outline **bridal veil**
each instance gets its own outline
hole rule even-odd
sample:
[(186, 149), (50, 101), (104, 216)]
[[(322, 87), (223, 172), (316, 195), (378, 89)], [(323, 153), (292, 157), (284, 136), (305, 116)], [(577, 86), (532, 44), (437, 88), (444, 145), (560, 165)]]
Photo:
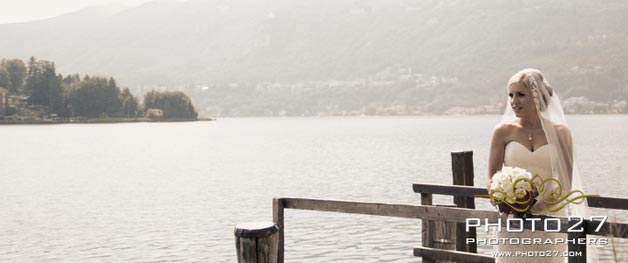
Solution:
[[(543, 182), (544, 191), (538, 196), (548, 203), (544, 208), (551, 213), (560, 212), (569, 216), (578, 216), (588, 220), (590, 215), (583, 187), (583, 180), (579, 173), (572, 139), (558, 94), (552, 88), (539, 70), (529, 68), (520, 71), (511, 77), (507, 85), (517, 82), (523, 83), (531, 90), (536, 107), (548, 144), (553, 144), (556, 150), (550, 154), (552, 170), (551, 180)], [(517, 118), (511, 107), (507, 106), (501, 122), (512, 123)], [(593, 245), (587, 247), (587, 259), (596, 260), (598, 253)]]

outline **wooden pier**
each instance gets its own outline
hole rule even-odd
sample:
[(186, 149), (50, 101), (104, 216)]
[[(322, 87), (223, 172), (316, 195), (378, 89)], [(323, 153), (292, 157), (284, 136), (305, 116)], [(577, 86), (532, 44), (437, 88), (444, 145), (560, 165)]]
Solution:
[[(238, 236), (238, 262), (284, 262), (284, 209), (295, 209), (381, 216), (422, 219), (422, 246), (413, 249), (413, 256), (422, 257), (423, 262), (440, 262), (445, 261), (478, 263), (483, 262), (495, 262), (495, 258), (477, 253), (476, 243), (466, 244), (465, 239), (477, 237), (475, 230), (465, 231), (466, 218), (487, 218), (490, 223), (496, 223), (500, 219), (505, 226), (507, 216), (494, 211), (475, 210), (475, 197), (488, 194), (486, 189), (473, 186), (473, 174), (472, 151), (452, 152), (453, 185), (423, 184), (412, 184), (413, 191), (421, 195), (421, 205), (360, 202), (282, 197), (273, 199), (273, 222), (278, 231), (259, 230), (273, 236), (264, 237), (254, 234), (259, 240), (274, 240), (276, 245), (269, 246), (277, 249), (260, 251), (243, 256), (240, 251), (249, 251), (257, 246), (256, 241), (242, 242)], [(628, 238), (628, 223), (607, 222), (596, 232), (599, 222), (585, 219), (582, 224), (584, 232), (567, 232), (568, 228), (577, 221), (570, 221), (566, 218), (560, 218), (560, 232), (567, 233), (569, 239), (576, 238), (585, 238), (590, 235), (620, 238)], [(587, 197), (589, 207), (628, 210), (628, 199), (605, 197)], [(568, 245), (568, 250), (578, 252), (581, 256), (569, 257), (569, 263), (579, 263), (586, 262), (586, 244), (580, 245), (575, 242)], [(454, 205), (441, 206), (432, 204), (433, 194), (454, 196)], [(534, 221), (534, 228), (542, 229), (546, 219), (552, 217), (542, 217), (542, 220)], [(556, 219), (546, 223), (556, 229)], [(528, 221), (523, 228), (531, 229), (532, 225)], [(250, 244), (248, 249), (241, 248), (241, 244)], [(234, 233), (242, 233), (241, 229), (236, 228)], [(249, 233), (256, 230), (246, 229)]]

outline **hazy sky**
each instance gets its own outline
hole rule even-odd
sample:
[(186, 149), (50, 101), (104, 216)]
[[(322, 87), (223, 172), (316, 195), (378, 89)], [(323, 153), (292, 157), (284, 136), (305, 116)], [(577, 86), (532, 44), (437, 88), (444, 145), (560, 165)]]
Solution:
[(100, 5), (112, 3), (120, 3), (128, 5), (137, 5), (152, 0), (0, 0), (0, 24), (8, 23), (23, 22), (52, 17), (71, 12), (76, 11), (89, 6)]

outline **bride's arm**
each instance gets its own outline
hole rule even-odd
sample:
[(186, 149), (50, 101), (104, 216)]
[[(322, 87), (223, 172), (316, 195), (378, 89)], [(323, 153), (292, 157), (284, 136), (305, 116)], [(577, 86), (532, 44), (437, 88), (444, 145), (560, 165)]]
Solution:
[[(508, 126), (505, 124), (499, 124), (494, 129), (490, 145), (489, 152), (488, 167), (487, 182), (486, 186), (490, 195), (490, 188), (492, 176), (497, 172), (501, 170), (504, 160), (504, 148), (506, 141), (508, 133)], [(491, 203), (495, 202), (491, 197)]]
[(565, 162), (566, 170), (568, 177), (570, 181), (572, 180), (573, 162), (573, 150), (571, 133), (568, 127), (563, 125), (558, 125), (556, 131), (557, 129), (557, 134), (561, 143), (562, 153), (565, 158)]

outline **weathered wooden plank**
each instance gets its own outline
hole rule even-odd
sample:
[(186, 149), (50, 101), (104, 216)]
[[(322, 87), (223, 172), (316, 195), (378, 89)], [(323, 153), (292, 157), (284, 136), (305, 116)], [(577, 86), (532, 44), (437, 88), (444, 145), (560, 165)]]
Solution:
[(431, 231), (433, 234), (432, 248), (442, 249), (447, 250), (456, 250), (457, 238), (456, 231), (460, 230), (455, 228), (459, 224), (463, 225), (462, 231), (464, 231), (464, 223), (457, 223), (440, 220), (432, 221), (431, 222), (433, 225), (433, 231)]
[[(569, 263), (586, 263), (586, 250), (587, 246), (586, 243), (581, 245), (576, 242), (568, 243), (568, 250), (575, 252), (574, 256), (570, 256), (568, 260)], [(568, 235), (568, 239), (573, 240), (577, 240), (580, 238), (586, 239), (586, 232), (569, 232)], [(576, 220), (569, 221), (570, 226), (579, 224), (586, 230), (589, 228), (586, 222), (583, 223)]]
[[(421, 220), (422, 226), (422, 246), (427, 247), (433, 247), (433, 239), (434, 235), (432, 231), (434, 227), (433, 220)], [(432, 205), (432, 194), (426, 193), (421, 193), (421, 205)], [(426, 263), (434, 263), (434, 260), (430, 259), (424, 259), (423, 262)]]
[(285, 227), (284, 220), (284, 209), (285, 207), (283, 198), (273, 198), (273, 221), (278, 228), (278, 232), (277, 241), (278, 245), (277, 260), (278, 263), (284, 263), (284, 231)]
[(594, 196), (592, 197), (587, 197), (587, 202), (590, 207), (605, 208), (609, 209), (628, 210), (628, 199), (622, 198), (606, 197), (602, 197)]
[(484, 188), (470, 186), (454, 185), (435, 184), (431, 184), (415, 183), (413, 187), (414, 192), (419, 193), (427, 193), (445, 195), (473, 197), (476, 195), (487, 195), (488, 191)]
[(489, 256), (473, 253), (456, 251), (450, 250), (446, 250), (431, 248), (419, 247), (421, 248), (414, 248), (413, 252), (414, 256), (433, 259), (442, 260), (462, 262), (469, 263), (495, 263), (495, 258)]
[[(455, 237), (456, 223), (443, 220), (422, 220), (422, 246), (425, 247), (454, 250), (456, 249)], [(431, 194), (421, 194), (421, 205), (431, 205), (432, 201)], [(424, 258), (421, 262), (428, 263), (436, 263), (445, 262), (447, 261), (435, 260), (428, 258)], [(453, 205), (435, 205), (437, 206), (456, 207)]]
[[(475, 197), (478, 195), (487, 195), (488, 193), (485, 188), (477, 187), (454, 185), (430, 184), (414, 183), (413, 188), (414, 192), (419, 193), (426, 193), (457, 196)], [(624, 210), (628, 210), (628, 199), (624, 198), (593, 196), (589, 196), (587, 199), (588, 205), (591, 207)]]
[(483, 218), (489, 218), (489, 221), (494, 222), (500, 217), (499, 213), (492, 211), (487, 211), (471, 209), (442, 207), (415, 205), (397, 204), (375, 203), (356, 202), (333, 200), (323, 200), (299, 198), (281, 198), (284, 202), (284, 208), (321, 211), (349, 213), (371, 215), (386, 216), (434, 220), (445, 220), (455, 222), (464, 223), (468, 217)]
[[(466, 173), (472, 173), (472, 166), (470, 171), (465, 170), (467, 162), (472, 162), (472, 160), (469, 160), (469, 152), (451, 152), (452, 163), (451, 161), (452, 167), (453, 186), (454, 185), (474, 186), (472, 185), (466, 184)], [(458, 207), (462, 207), (469, 208), (465, 206), (465, 204), (467, 195), (460, 195), (454, 194), (454, 202)], [(470, 178), (471, 184), (474, 178)]]
[[(461, 152), (451, 152), (452, 160), (452, 167), (453, 185), (469, 186), (474, 187), (473, 151), (463, 151)], [(471, 208), (475, 208), (473, 196), (454, 194), (454, 202), (458, 207)]]
[(585, 229), (588, 236), (589, 235), (595, 235), (612, 237), (621, 238), (628, 238), (628, 224), (625, 223), (607, 222), (602, 226), (599, 232), (595, 232), (595, 231), (599, 224), (599, 221), (594, 221), (586, 220), (589, 227)]
[[(452, 162), (452, 168), (453, 184), (455, 185), (474, 186), (473, 151), (463, 151), (461, 152), (451, 152)], [(470, 244), (466, 244), (465, 241), (468, 238), (476, 238), (477, 236), (475, 228), (470, 229), (469, 232), (465, 231), (465, 223), (458, 223), (455, 227), (455, 238), (451, 237), (456, 241), (455, 249), (459, 251), (473, 252), (473, 253), (477, 252), (477, 245), (474, 243)], [(459, 195), (455, 194), (454, 197), (454, 203), (457, 207), (475, 209), (475, 199), (473, 196)]]
[[(433, 206), (397, 204), (355, 202), (347, 201), (309, 199), (301, 198), (276, 198), (276, 204), (284, 203), (282, 208), (332, 212), (385, 216), (433, 220), (442, 220), (461, 223), (465, 222), (467, 218), (480, 218), (483, 226), (485, 217), (492, 223), (497, 222), (497, 218), (501, 218), (502, 225), (506, 225), (506, 216), (493, 211)], [(593, 227), (587, 229), (587, 235), (608, 235), (623, 238), (628, 238), (628, 224), (621, 223), (607, 222), (598, 233), (594, 231), (598, 224), (597, 220), (590, 223)], [(564, 233), (569, 227), (567, 218), (560, 218), (561, 222), (560, 230)], [(543, 216), (537, 216), (543, 220), (534, 222), (536, 229), (543, 229), (544, 224), (543, 219), (549, 217)], [(280, 228), (280, 234), (283, 229), (283, 210), (281, 210), (281, 221), (275, 219), (279, 217), (274, 217), (274, 221)], [(553, 229), (558, 227), (555, 222), (549, 221), (548, 226)], [(529, 221), (525, 221), (524, 228), (531, 229), (531, 225)], [(516, 226), (516, 222), (513, 222), (513, 226)]]

